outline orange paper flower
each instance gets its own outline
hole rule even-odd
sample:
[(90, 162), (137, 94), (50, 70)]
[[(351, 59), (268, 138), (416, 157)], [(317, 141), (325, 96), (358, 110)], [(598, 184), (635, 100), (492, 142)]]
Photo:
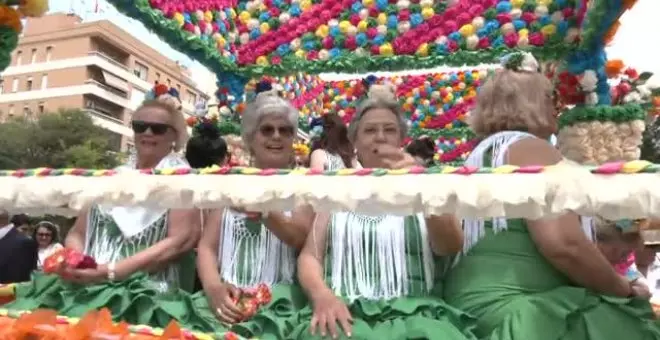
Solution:
[(615, 60), (608, 60), (605, 66), (605, 71), (608, 77), (610, 78), (614, 78), (618, 76), (621, 73), (625, 66), (622, 60), (615, 59)]
[(0, 26), (6, 26), (11, 28), (17, 33), (21, 32), (23, 27), (20, 18), (20, 14), (16, 10), (11, 7), (7, 6), (0, 6)]
[(53, 340), (66, 340), (65, 336), (58, 331), (57, 326), (57, 313), (52, 310), (37, 310), (31, 313), (21, 315), (9, 332), (11, 335), (10, 339), (30, 339)]

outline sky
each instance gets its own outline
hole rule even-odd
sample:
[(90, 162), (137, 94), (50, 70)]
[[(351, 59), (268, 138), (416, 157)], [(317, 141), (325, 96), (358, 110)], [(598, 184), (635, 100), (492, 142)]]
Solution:
[[(610, 58), (622, 59), (628, 65), (634, 67), (639, 71), (650, 71), (656, 74), (651, 82), (660, 85), (660, 44), (657, 40), (657, 32), (660, 32), (660, 21), (658, 17), (660, 10), (660, 0), (638, 0), (637, 4), (621, 18), (621, 26), (617, 35), (607, 51)], [(173, 49), (148, 30), (139, 22), (121, 14), (105, 0), (49, 0), (51, 12), (66, 12), (73, 11), (88, 21), (108, 19), (132, 33), (138, 38), (173, 60), (178, 60), (191, 69), (194, 79), (199, 79), (198, 84), (207, 92), (213, 92), (215, 88), (215, 80), (213, 74), (200, 64)], [(346, 78), (346, 75), (329, 75), (323, 78), (332, 79)], [(94, 13), (98, 1), (99, 13)]]

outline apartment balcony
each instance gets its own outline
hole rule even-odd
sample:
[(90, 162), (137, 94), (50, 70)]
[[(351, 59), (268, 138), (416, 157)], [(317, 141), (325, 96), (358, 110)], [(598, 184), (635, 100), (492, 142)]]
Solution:
[(95, 109), (87, 108), (83, 110), (91, 117), (95, 125), (103, 128), (116, 134), (129, 137), (133, 137), (133, 132), (123, 121), (104, 112)]

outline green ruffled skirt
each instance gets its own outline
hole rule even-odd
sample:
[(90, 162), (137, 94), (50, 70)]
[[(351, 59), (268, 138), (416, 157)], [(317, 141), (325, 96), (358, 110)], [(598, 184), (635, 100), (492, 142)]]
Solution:
[(271, 288), (272, 298), (271, 302), (267, 305), (259, 309), (256, 315), (244, 322), (233, 325), (226, 325), (219, 322), (209, 305), (206, 297), (203, 292), (199, 292), (193, 295), (192, 299), (194, 308), (196, 312), (204, 321), (210, 327), (206, 329), (201, 329), (202, 331), (220, 333), (231, 331), (241, 336), (248, 338), (258, 337), (260, 340), (267, 339), (290, 339), (287, 335), (294, 329), (295, 325), (291, 322), (298, 311), (307, 305), (307, 300), (304, 294), (298, 285), (278, 284)]
[(163, 293), (157, 290), (155, 284), (144, 274), (136, 274), (126, 280), (115, 282), (106, 282), (89, 286), (74, 284), (61, 280), (57, 275), (49, 275), (37, 272), (33, 274), (32, 281), (16, 286), (16, 300), (3, 306), (3, 308), (22, 311), (43, 308), (55, 310), (61, 315), (72, 317), (80, 317), (92, 310), (108, 308), (116, 321), (125, 321), (132, 324), (140, 324), (163, 328), (172, 320), (176, 320), (181, 326), (192, 330), (201, 331), (212, 328), (202, 314), (197, 312), (190, 294), (180, 289), (173, 290)]
[[(443, 340), (473, 340), (477, 338), (471, 333), (475, 320), (466, 314), (446, 304), (442, 300), (432, 297), (402, 297), (397, 299), (376, 301), (361, 299), (357, 299), (348, 306), (353, 318), (352, 335), (350, 339), (373, 340), (387, 339), (398, 340), (412, 339)], [(291, 322), (296, 327), (286, 339), (321, 339), (321, 335), (311, 336), (309, 329), (313, 312), (310, 305), (298, 313)], [(340, 338), (348, 339), (343, 333)]]

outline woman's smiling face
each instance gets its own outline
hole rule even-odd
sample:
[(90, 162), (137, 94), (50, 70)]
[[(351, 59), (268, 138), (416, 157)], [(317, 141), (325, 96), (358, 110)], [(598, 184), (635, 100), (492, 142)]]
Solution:
[(290, 164), (293, 153), (293, 144), (296, 132), (294, 127), (287, 118), (287, 116), (282, 114), (265, 114), (258, 125), (251, 144), (253, 154), (258, 166), (262, 168), (285, 168)]

